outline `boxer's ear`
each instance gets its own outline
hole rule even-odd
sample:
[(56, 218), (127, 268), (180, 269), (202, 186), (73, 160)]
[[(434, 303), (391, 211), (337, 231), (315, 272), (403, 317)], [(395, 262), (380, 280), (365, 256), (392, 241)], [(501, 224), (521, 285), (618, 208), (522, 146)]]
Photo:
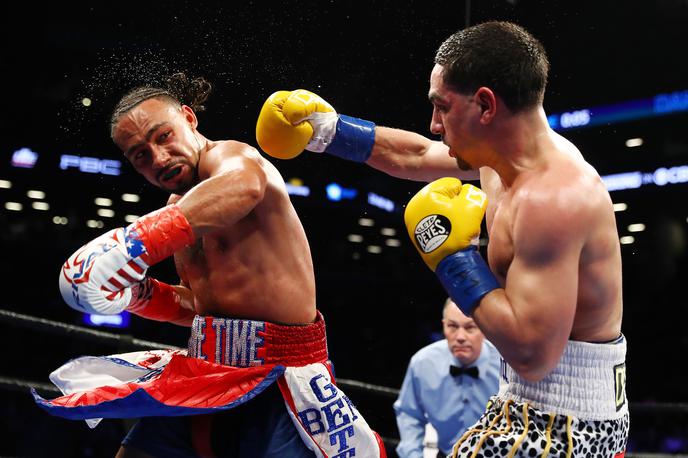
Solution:
[(182, 114), (193, 130), (197, 129), (198, 123), (197, 116), (192, 108), (187, 105), (182, 105), (181, 110)]
[(492, 90), (486, 87), (480, 87), (474, 94), (474, 102), (480, 107), (480, 124), (490, 124), (497, 112), (498, 108), (497, 101), (497, 97)]

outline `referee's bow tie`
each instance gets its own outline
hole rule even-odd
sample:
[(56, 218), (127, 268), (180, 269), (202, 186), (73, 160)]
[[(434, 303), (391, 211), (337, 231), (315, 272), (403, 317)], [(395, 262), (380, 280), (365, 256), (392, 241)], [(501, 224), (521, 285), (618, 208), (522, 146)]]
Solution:
[(462, 367), (450, 365), (450, 375), (455, 376), (464, 375), (464, 374), (477, 379), (479, 376), (479, 371), (478, 367)]

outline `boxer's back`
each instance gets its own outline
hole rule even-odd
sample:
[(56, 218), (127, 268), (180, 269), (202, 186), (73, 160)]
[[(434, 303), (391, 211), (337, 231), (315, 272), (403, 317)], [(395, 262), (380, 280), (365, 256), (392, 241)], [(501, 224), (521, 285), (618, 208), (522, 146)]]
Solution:
[(603, 342), (615, 339), (620, 335), (622, 316), (622, 277), (620, 243), (612, 201), (602, 181), (592, 167), (581, 158), (576, 160), (576, 174), (580, 174), (580, 182), (584, 183), (579, 196), (584, 201), (591, 214), (589, 230), (580, 254), (578, 295), (576, 313), (570, 339), (593, 342)]

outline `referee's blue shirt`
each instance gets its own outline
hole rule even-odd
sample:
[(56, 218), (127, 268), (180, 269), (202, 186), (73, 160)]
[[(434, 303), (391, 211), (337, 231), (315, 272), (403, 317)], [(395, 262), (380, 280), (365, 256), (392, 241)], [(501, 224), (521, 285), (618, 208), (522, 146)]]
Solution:
[(400, 442), (396, 449), (400, 458), (423, 458), (423, 442), (426, 423), (430, 423), (438, 433), (438, 446), (441, 452), (449, 454), (454, 444), (469, 427), (478, 420), (484, 411), (489, 398), (497, 393), (499, 385), (500, 355), (494, 346), (484, 339), (480, 355), (472, 365), (478, 367), (479, 375), (477, 379), (467, 374), (456, 376), (450, 376), (450, 365), (463, 366), (450, 352), (447, 340), (443, 339), (420, 349), (411, 359), (398, 398), (394, 404), (395, 413), (400, 436)]

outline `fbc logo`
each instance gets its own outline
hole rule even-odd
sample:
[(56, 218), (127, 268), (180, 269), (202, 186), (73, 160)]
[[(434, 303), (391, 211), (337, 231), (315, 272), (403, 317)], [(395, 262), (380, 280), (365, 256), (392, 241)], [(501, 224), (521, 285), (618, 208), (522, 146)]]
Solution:
[(416, 226), (414, 231), (415, 239), (420, 249), (423, 253), (427, 253), (431, 252), (441, 245), (448, 237), (451, 231), (451, 224), (448, 218), (442, 215), (434, 214), (422, 219)]
[(91, 157), (83, 157), (65, 154), (60, 157), (60, 168), (64, 170), (75, 168), (79, 169), (81, 172), (99, 174), (118, 176), (121, 172), (121, 162), (117, 160), (102, 159)]

